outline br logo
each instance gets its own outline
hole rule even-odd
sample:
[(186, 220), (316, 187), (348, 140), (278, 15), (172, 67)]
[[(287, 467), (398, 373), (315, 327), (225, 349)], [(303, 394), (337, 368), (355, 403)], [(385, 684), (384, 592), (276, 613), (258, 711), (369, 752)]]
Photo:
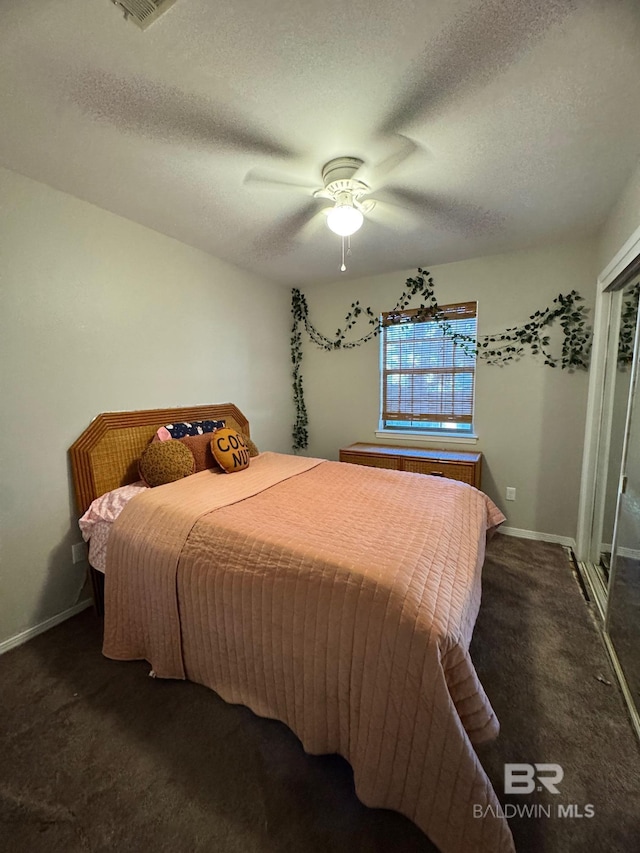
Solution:
[(505, 764), (504, 771), (505, 794), (528, 794), (544, 788), (551, 793), (556, 795), (560, 793), (557, 786), (563, 780), (564, 772), (559, 764), (534, 764), (521, 763), (517, 764)]

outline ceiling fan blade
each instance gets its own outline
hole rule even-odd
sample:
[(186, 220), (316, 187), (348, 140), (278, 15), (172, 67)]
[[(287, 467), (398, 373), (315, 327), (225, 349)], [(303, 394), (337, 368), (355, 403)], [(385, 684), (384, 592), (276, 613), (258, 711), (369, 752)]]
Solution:
[(319, 212), (319, 204), (317, 200), (313, 199), (298, 210), (276, 221), (262, 234), (255, 243), (256, 248), (265, 258), (284, 254), (292, 249), (297, 239), (305, 233)]
[(242, 183), (259, 189), (278, 190), (300, 193), (309, 196), (313, 195), (318, 188), (317, 184), (305, 183), (300, 183), (298, 179), (284, 175), (277, 175), (266, 170), (253, 169), (248, 172)]
[(358, 170), (357, 175), (358, 179), (363, 181), (370, 186), (377, 190), (384, 186), (387, 177), (410, 157), (419, 148), (418, 144), (411, 139), (401, 134), (396, 134), (397, 144), (395, 150), (389, 155), (381, 161), (374, 165), (369, 167), (365, 165)]
[(331, 204), (326, 204), (311, 217), (297, 232), (297, 239), (303, 241), (313, 240), (318, 234), (325, 230), (329, 233), (328, 227), (326, 224), (327, 216), (333, 205)]
[(543, 0), (527, 3), (518, 3), (515, 14), (513, 0), (491, 0), (476, 5), (469, 11), (458, 16), (449, 27), (441, 32), (412, 70), (404, 88), (405, 94), (398, 98), (393, 108), (377, 129), (381, 135), (394, 134), (410, 126), (417, 119), (426, 115), (436, 115), (451, 102), (462, 95), (468, 95), (510, 66), (549, 30), (578, 8), (579, 4), (573, 1)]
[(378, 225), (405, 230), (414, 230), (423, 224), (423, 220), (418, 213), (400, 205), (381, 199), (371, 197), (370, 200), (375, 201), (375, 205), (370, 211), (366, 213), (365, 219), (369, 220)]
[(467, 236), (481, 233), (494, 232), (500, 228), (504, 221), (504, 216), (474, 204), (462, 202), (449, 198), (442, 198), (432, 194), (427, 194), (397, 187), (385, 189), (385, 193), (394, 198), (396, 202), (413, 210), (420, 215), (424, 224), (428, 224), (434, 227), (457, 231)]
[(136, 79), (135, 83), (104, 71), (83, 70), (73, 93), (73, 100), (84, 113), (99, 121), (106, 121), (118, 128), (144, 137), (210, 148), (215, 145), (269, 156), (286, 157), (295, 156), (295, 152), (249, 124), (247, 118), (204, 98), (186, 94), (178, 89), (153, 82)]

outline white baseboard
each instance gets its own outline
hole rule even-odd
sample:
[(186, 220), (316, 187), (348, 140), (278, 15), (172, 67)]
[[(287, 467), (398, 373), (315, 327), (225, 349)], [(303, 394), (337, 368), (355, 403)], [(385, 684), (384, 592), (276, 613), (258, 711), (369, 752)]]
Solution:
[(72, 607), (12, 637), (0, 642), (0, 655), (26, 642), (36, 636), (63, 622), (89, 607), (94, 603), (91, 599), (85, 599)]
[(620, 547), (617, 549), (617, 553), (621, 556), (636, 560), (640, 560), (640, 550), (628, 548)]
[[(640, 560), (640, 549), (634, 549), (623, 547), (619, 547), (616, 552), (624, 557), (627, 557), (636, 560)], [(612, 545), (607, 543), (601, 543), (601, 548), (600, 546), (601, 553), (605, 553), (612, 554)]]
[(498, 529), (498, 533), (519, 538), (548, 542), (558, 544), (575, 549), (576, 545), (575, 539), (568, 537), (528, 530), (501, 526)]

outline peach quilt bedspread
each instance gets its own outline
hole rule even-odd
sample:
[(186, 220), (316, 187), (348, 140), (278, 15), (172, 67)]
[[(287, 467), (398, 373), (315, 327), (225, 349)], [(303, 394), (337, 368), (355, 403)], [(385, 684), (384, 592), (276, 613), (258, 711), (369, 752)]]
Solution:
[(499, 726), (467, 652), (480, 601), (480, 577), (487, 531), (505, 519), (489, 498), (466, 484), (424, 476), (264, 452), (243, 472), (223, 476), (207, 471), (142, 494), (127, 505), (113, 527), (107, 556), (104, 654), (113, 659), (148, 659), (158, 677), (186, 678), (211, 687), (226, 701), (246, 705), (259, 715), (279, 719), (291, 728), (309, 753), (339, 753), (351, 763), (358, 797), (368, 806), (395, 809), (412, 819), (444, 853), (512, 853), (513, 841), (497, 799), (472, 745), (497, 736)]

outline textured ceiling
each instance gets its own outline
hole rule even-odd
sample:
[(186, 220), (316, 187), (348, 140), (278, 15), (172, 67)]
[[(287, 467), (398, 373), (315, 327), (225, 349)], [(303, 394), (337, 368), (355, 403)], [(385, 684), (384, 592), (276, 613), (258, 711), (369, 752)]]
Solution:
[[(310, 188), (320, 187), (323, 163), (342, 154), (364, 159), (363, 173), (381, 202), (354, 237), (347, 278), (475, 257), (593, 232), (606, 217), (640, 156), (640, 3), (636, 0), (301, 0), (181, 0), (143, 33), (107, 0), (0, 0), (0, 163), (273, 280), (294, 284), (338, 278), (340, 240), (327, 229)], [(246, 179), (250, 173), (309, 186), (306, 194), (293, 188), (268, 189)], [(408, 149), (407, 138), (416, 149), (394, 169), (388, 170)]]

